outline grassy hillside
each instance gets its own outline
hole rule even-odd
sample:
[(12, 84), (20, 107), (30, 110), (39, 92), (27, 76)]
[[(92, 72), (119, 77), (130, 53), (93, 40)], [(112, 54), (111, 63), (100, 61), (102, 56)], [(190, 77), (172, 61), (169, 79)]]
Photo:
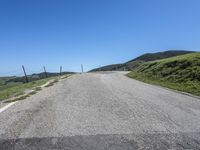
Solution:
[[(0, 100), (6, 99), (14, 96), (22, 94), (24, 90), (29, 89), (34, 87), (39, 86), (54, 78), (56, 78), (60, 77), (60, 74), (58, 73), (47, 73), (48, 78), (46, 78), (45, 73), (40, 73), (38, 74), (29, 75), (28, 77), (29, 81), (29, 83), (25, 83), (25, 77), (0, 77)], [(73, 74), (72, 72), (63, 72), (62, 75), (66, 75)]]
[(35, 81), (28, 83), (22, 84), (24, 83), (18, 83), (10, 85), (0, 86), (0, 101), (11, 97), (14, 96), (20, 95), (23, 94), (24, 90), (28, 89), (41, 85), (45, 83), (50, 79), (48, 77), (47, 79), (43, 79), (36, 81)]
[(140, 56), (128, 62), (132, 62), (138, 60), (147, 62), (150, 61), (158, 60), (166, 58), (168, 58), (172, 57), (186, 54), (191, 53), (195, 52), (194, 51), (190, 51), (178, 50), (171, 50), (167, 51), (154, 53), (148, 53)]
[(118, 68), (123, 64), (115, 64), (111, 65), (105, 66), (91, 70), (90, 72), (99, 71), (105, 71), (118, 70)]
[(169, 50), (171, 51), (167, 51), (155, 53), (148, 53), (140, 56), (132, 60), (122, 64), (118, 64), (110, 65), (99, 68), (94, 69), (89, 72), (100, 71), (130, 71), (135, 70), (137, 67), (146, 62), (151, 61), (167, 58), (177, 56), (186, 54), (193, 53), (193, 51), (175, 50)]
[[(14, 96), (16, 96), (24, 94), (26, 90), (32, 90), (37, 88), (37, 87), (42, 85), (48, 82), (49, 81), (53, 80), (57, 82), (56, 80), (62, 79), (67, 77), (70, 75), (66, 75), (62, 76), (56, 76), (43, 79), (37, 80), (38, 81), (34, 81), (27, 83), (18, 82), (14, 83), (16, 82), (6, 85), (4, 85), (0, 86), (0, 101), (3, 100), (10, 98)], [(52, 83), (48, 86), (50, 86), (54, 83)]]
[(140, 80), (145, 82), (159, 85), (177, 90), (178, 90), (190, 93), (197, 95), (200, 95), (200, 53), (191, 53), (193, 54), (188, 54), (160, 60), (146, 63), (140, 66), (137, 70), (132, 72), (128, 74), (129, 77)]
[(5, 85), (8, 80), (15, 78), (16, 77), (0, 77), (0, 86)]

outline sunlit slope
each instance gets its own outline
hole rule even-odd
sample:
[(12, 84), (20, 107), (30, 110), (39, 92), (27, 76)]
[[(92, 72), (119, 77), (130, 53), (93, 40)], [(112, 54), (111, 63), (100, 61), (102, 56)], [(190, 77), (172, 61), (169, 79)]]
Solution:
[(187, 92), (198, 95), (200, 95), (200, 53), (191, 53), (193, 54), (188, 54), (169, 58), (160, 60), (158, 61), (149, 62), (142, 65), (135, 71), (128, 74), (128, 76), (148, 83), (158, 84), (159, 85), (174, 89)]
[(142, 64), (144, 64), (146, 62), (168, 58), (172, 57), (187, 54), (195, 52), (193, 51), (177, 50), (171, 50), (167, 51), (154, 53), (147, 53), (136, 58), (129, 61), (125, 63), (119, 64), (110, 65), (98, 68), (91, 70), (91, 72), (98, 71), (128, 71), (132, 71), (134, 70)]

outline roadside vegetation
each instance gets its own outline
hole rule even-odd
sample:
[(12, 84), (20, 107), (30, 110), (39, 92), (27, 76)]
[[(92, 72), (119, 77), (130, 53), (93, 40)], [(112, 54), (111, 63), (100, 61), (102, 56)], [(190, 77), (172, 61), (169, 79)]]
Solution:
[(169, 58), (156, 61), (149, 62), (144, 64), (140, 66), (134, 71), (131, 72), (127, 75), (130, 77), (147, 83), (154, 84), (181, 91), (189, 93), (200, 96), (200, 53), (191, 53), (193, 54), (188, 54)]
[[(44, 79), (39, 80), (30, 82), (29, 83), (15, 82), (10, 83), (6, 85), (2, 84), (0, 84), (0, 101), (3, 100), (11, 98), (15, 97), (14, 98), (12, 101), (15, 100), (19, 100), (24, 99), (30, 96), (31, 95), (35, 94), (42, 89), (42, 85), (46, 84), (45, 87), (48, 87), (48, 85), (52, 85), (51, 86), (55, 83), (59, 81), (59, 79), (61, 79), (65, 77), (67, 77), (67, 75), (61, 77), (60, 76), (52, 77), (51, 77)], [(26, 91), (30, 91), (31, 92), (26, 92)], [(2, 81), (1, 81), (2, 83), (4, 82)]]
[(185, 54), (194, 53), (194, 51), (177, 50), (168, 50), (168, 51), (153, 53), (147, 53), (140, 56), (127, 62), (120, 64), (118, 64), (110, 65), (98, 68), (92, 70), (89, 72), (102, 71), (134, 71), (138, 67), (143, 64), (147, 62), (158, 60), (159, 60), (176, 56), (185, 55)]

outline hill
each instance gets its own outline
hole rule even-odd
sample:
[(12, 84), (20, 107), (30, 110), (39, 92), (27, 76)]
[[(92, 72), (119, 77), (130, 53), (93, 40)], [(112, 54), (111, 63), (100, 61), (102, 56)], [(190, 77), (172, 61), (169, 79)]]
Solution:
[(177, 50), (171, 50), (162, 52), (154, 53), (148, 53), (140, 56), (134, 59), (122, 64), (115, 64), (106, 66), (99, 68), (94, 69), (89, 72), (102, 71), (131, 71), (136, 69), (137, 67), (146, 62), (157, 60), (158, 60), (171, 57), (187, 54), (192, 53), (194, 53), (194, 51)]
[(128, 74), (128, 76), (148, 83), (151, 83), (178, 90), (190, 93), (197, 95), (200, 95), (200, 53), (191, 53), (193, 54), (188, 54), (180, 56), (173, 57), (156, 61), (148, 62), (144, 64), (139, 67), (134, 71)]

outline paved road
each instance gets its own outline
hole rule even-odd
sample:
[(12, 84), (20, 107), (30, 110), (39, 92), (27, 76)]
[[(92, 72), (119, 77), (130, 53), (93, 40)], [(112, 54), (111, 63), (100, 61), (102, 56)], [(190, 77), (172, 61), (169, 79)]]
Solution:
[(146, 149), (200, 149), (200, 99), (174, 92), (169, 90), (130, 79), (120, 72), (108, 72), (106, 73), (95, 73), (74, 75), (62, 81), (51, 87), (45, 89), (25, 100), (16, 103), (6, 110), (0, 113), (0, 150), (7, 150), (12, 149), (19, 150), (25, 150), (34, 149), (38, 150), (53, 149), (82, 150), (123, 150)]

